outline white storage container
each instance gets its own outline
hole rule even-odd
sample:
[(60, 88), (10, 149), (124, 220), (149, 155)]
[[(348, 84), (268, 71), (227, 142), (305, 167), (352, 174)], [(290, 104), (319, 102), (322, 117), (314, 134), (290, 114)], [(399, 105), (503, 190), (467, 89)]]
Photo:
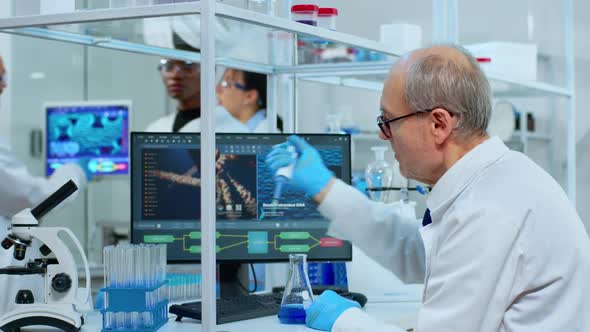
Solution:
[(389, 46), (391, 50), (400, 54), (403, 54), (422, 47), (422, 28), (418, 25), (403, 23), (393, 23), (391, 24), (384, 24), (380, 26), (380, 42), (385, 45)]
[(480, 64), (485, 73), (492, 76), (523, 81), (536, 81), (537, 77), (537, 45), (533, 44), (529, 44), (508, 42), (489, 42), (477, 44), (465, 45), (465, 48), (471, 52), (477, 58), (489, 58), (490, 62), (481, 62)]

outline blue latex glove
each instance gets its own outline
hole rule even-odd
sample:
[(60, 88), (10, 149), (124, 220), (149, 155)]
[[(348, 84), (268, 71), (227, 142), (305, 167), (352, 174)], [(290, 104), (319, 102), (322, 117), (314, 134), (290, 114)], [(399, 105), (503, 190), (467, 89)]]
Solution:
[(342, 297), (330, 290), (326, 290), (318, 297), (312, 303), (306, 310), (306, 324), (311, 328), (324, 331), (330, 331), (338, 318), (343, 312), (351, 308), (360, 308), (359, 303)]
[[(308, 195), (312, 197), (318, 194), (330, 181), (334, 176), (332, 172), (325, 166), (318, 151), (300, 137), (293, 135), (288, 138), (288, 142), (275, 146), (271, 152), (266, 156), (266, 163), (275, 174), (279, 168), (287, 166), (295, 162), (292, 176), (290, 183), (302, 190)], [(286, 149), (290, 145), (294, 146), (298, 155), (295, 161), (291, 152)]]

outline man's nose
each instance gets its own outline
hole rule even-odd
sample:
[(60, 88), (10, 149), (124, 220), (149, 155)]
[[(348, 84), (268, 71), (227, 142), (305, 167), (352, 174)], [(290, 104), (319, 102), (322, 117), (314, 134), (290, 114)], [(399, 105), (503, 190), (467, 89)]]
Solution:
[(172, 66), (169, 71), (169, 75), (177, 77), (178, 76), (182, 76), (184, 73), (184, 71), (181, 65), (176, 64)]
[(175, 77), (179, 77), (183, 74), (181, 69), (176, 66), (174, 66), (171, 71), (171, 76)]

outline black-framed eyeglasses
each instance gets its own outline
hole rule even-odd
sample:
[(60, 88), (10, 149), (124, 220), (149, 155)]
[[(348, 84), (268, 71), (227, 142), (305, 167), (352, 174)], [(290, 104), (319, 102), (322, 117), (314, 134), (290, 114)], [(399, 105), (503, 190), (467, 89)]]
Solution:
[(396, 121), (401, 120), (408, 117), (423, 113), (428, 113), (434, 110), (435, 109), (440, 108), (442, 107), (438, 106), (431, 109), (427, 109), (422, 111), (417, 111), (401, 116), (390, 119), (385, 120), (383, 116), (383, 115), (378, 116), (377, 119), (377, 124), (382, 132), (386, 138), (391, 138), (391, 135), (390, 124)]
[(181, 61), (162, 59), (158, 66), (158, 70), (165, 73), (169, 73), (173, 72), (175, 68), (182, 72), (186, 73), (190, 73), (197, 69), (199, 64), (189, 61)]

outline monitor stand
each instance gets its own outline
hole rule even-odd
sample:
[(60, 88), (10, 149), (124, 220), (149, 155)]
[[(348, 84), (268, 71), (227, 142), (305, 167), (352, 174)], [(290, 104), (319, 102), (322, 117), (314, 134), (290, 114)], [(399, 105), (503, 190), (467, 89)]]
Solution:
[[(249, 289), (249, 264), (231, 263), (218, 263), (219, 271), (220, 297), (225, 298), (248, 294), (247, 289)], [(241, 287), (241, 285), (246, 288), (246, 290)]]

